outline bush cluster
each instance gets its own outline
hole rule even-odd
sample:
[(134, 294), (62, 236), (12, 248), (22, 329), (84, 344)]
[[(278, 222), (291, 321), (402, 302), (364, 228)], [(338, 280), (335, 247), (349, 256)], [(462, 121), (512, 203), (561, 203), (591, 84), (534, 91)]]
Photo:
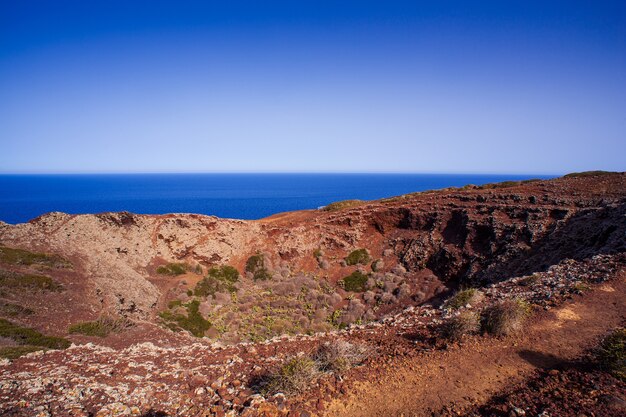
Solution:
[(52, 336), (46, 336), (34, 329), (22, 327), (9, 321), (4, 319), (0, 319), (0, 337), (11, 339), (19, 345), (18, 347), (11, 347), (1, 350), (0, 355), (9, 358), (13, 358), (23, 354), (38, 350), (47, 349), (64, 349), (70, 346), (70, 342), (64, 338)]
[(355, 344), (342, 340), (336, 340), (322, 345), (312, 356), (304, 355), (292, 357), (288, 359), (273, 372), (265, 377), (260, 390), (266, 395), (280, 392), (289, 395), (299, 394), (309, 387), (321, 374), (329, 372), (340, 374), (363, 363), (371, 353), (371, 347), (359, 344)]
[(331, 203), (323, 207), (322, 210), (331, 212), (340, 210), (351, 207), (355, 207), (361, 205), (365, 203), (365, 201), (356, 199), (351, 199), (353, 200), (345, 200), (337, 202)]
[(186, 263), (169, 263), (168, 264), (160, 266), (156, 269), (156, 272), (163, 275), (167, 275), (176, 276), (184, 274), (188, 271), (189, 267)]
[(345, 259), (346, 265), (351, 266), (359, 264), (366, 265), (372, 260), (367, 249), (357, 249), (348, 254)]
[(88, 336), (105, 337), (112, 333), (116, 333), (132, 327), (133, 323), (129, 320), (124, 318), (114, 318), (105, 316), (93, 321), (80, 322), (69, 326), (68, 331), (71, 334), (80, 334)]
[(260, 253), (252, 256), (247, 260), (245, 270), (253, 276), (254, 280), (260, 281), (259, 280), (263, 281), (271, 279), (273, 277), (269, 271), (266, 258), (264, 255)]
[(67, 260), (58, 255), (41, 253), (36, 253), (21, 249), (0, 246), (0, 262), (8, 264), (21, 265), (41, 265), (56, 268), (66, 268), (71, 267), (71, 263)]
[(29, 274), (23, 274), (10, 271), (0, 270), (0, 288), (5, 289), (27, 289), (43, 291), (61, 291), (64, 287), (55, 281), (50, 277), (41, 275)]
[(357, 292), (364, 292), (366, 289), (366, 284), (369, 278), (369, 276), (358, 270), (343, 278), (343, 286), (346, 291)]
[(234, 267), (226, 265), (228, 266), (214, 267), (209, 270), (207, 276), (197, 283), (195, 288), (193, 291), (193, 295), (204, 297), (210, 296), (215, 298), (215, 294), (221, 292), (226, 292), (233, 293), (237, 291), (236, 283), (239, 281), (240, 276), (238, 271)]
[(186, 311), (186, 315), (178, 311), (164, 311), (160, 313), (160, 316), (166, 326), (175, 331), (184, 330), (189, 332), (196, 337), (203, 337), (206, 331), (211, 328), (211, 323), (202, 316), (199, 311), (200, 304), (200, 300), (193, 300), (188, 303), (180, 305), (180, 308), (184, 308)]

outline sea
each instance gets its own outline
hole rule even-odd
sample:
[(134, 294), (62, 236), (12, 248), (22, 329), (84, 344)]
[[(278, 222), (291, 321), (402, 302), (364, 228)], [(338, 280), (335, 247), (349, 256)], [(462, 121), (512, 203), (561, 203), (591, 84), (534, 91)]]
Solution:
[(158, 174), (30, 175), (0, 175), (0, 220), (13, 224), (26, 222), (47, 212), (58, 211), (74, 214), (126, 211), (143, 214), (194, 213), (240, 219), (258, 219), (282, 212), (307, 209), (316, 209), (337, 201), (349, 199), (373, 200), (419, 191), (471, 184), (480, 185), (488, 183), (535, 178), (549, 179), (553, 177), (544, 175), (422, 174), (266, 174), (212, 174)]

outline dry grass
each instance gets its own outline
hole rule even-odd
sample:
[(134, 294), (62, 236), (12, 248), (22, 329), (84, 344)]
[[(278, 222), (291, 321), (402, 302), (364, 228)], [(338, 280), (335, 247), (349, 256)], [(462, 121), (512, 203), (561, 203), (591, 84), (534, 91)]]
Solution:
[(82, 322), (70, 326), (68, 330), (69, 334), (81, 334), (89, 336), (105, 337), (112, 333), (117, 333), (132, 327), (133, 323), (129, 320), (124, 318), (102, 317), (94, 321)]
[(482, 319), (482, 329), (488, 333), (498, 336), (505, 336), (516, 333), (522, 330), (525, 322), (531, 311), (531, 307), (526, 301), (519, 299), (512, 299), (503, 301), (486, 308), (483, 312)]
[(442, 332), (443, 337), (451, 341), (457, 342), (462, 340), (466, 336), (472, 334), (477, 334), (480, 330), (481, 327), (480, 316), (477, 312), (471, 311), (464, 311), (459, 314), (451, 318), (443, 325)]
[(296, 356), (289, 359), (274, 372), (268, 376), (262, 388), (262, 392), (266, 394), (272, 394), (280, 392), (289, 395), (294, 395), (303, 392), (319, 374), (316, 362), (308, 356)]
[(484, 298), (484, 294), (480, 291), (473, 288), (468, 289), (459, 291), (446, 301), (445, 307), (449, 309), (456, 310), (467, 305), (474, 305), (479, 302)]
[(597, 357), (602, 368), (606, 369), (618, 378), (626, 382), (626, 328), (620, 328), (613, 332), (603, 340), (598, 350)]
[(314, 359), (320, 371), (327, 372), (343, 373), (349, 369), (362, 364), (371, 354), (372, 350), (370, 347), (363, 344), (354, 344), (344, 340), (334, 340), (336, 341), (327, 342), (320, 346), (314, 357)]

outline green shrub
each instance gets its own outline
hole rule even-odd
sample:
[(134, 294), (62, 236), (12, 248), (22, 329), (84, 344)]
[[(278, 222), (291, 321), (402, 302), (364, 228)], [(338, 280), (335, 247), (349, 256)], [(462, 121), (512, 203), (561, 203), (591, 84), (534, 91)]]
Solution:
[(450, 309), (455, 310), (465, 306), (468, 304), (474, 304), (480, 301), (483, 297), (483, 293), (473, 288), (472, 288), (459, 291), (446, 301), (445, 307)]
[(310, 386), (319, 373), (315, 361), (306, 356), (294, 357), (288, 360), (274, 373), (269, 375), (262, 392), (267, 395), (281, 392), (287, 395), (292, 395), (300, 393)]
[(28, 345), (44, 347), (54, 349), (63, 349), (69, 347), (70, 343), (69, 341), (63, 338), (51, 336), (46, 336), (34, 329), (22, 327), (4, 319), (0, 319), (0, 337), (5, 337), (13, 340), (21, 345)]
[(601, 176), (615, 174), (615, 172), (606, 171), (600, 170), (591, 170), (593, 171), (588, 171), (571, 173), (564, 175), (564, 178), (575, 178), (584, 177)]
[(366, 249), (358, 249), (351, 252), (345, 259), (346, 264), (350, 266), (360, 264), (365, 265), (369, 263), (371, 259), (369, 254)]
[(601, 367), (609, 371), (618, 378), (626, 382), (626, 328), (620, 328), (613, 332), (603, 340), (598, 350), (597, 355)]
[(336, 211), (351, 207), (355, 207), (363, 204), (366, 203), (365, 201), (356, 199), (351, 199), (353, 200), (345, 200), (337, 202), (331, 203), (322, 208), (323, 211)]
[(20, 265), (40, 265), (57, 268), (64, 268), (71, 267), (71, 263), (67, 260), (58, 255), (40, 253), (36, 253), (21, 249), (4, 247), (5, 246), (0, 246), (0, 262), (9, 264)]
[(344, 284), (343, 286), (346, 291), (359, 292), (364, 292), (366, 289), (366, 285), (369, 275), (363, 273), (358, 270), (347, 276), (342, 280)]
[(211, 327), (211, 323), (207, 320), (203, 318), (199, 311), (199, 306), (200, 302), (197, 299), (183, 305), (187, 311), (186, 315), (169, 311), (164, 311), (160, 313), (160, 316), (166, 326), (175, 331), (180, 330), (185, 330), (197, 337), (203, 337), (205, 332)]
[(120, 318), (117, 319), (109, 317), (102, 317), (97, 320), (77, 323), (70, 326), (68, 330), (69, 334), (80, 334), (88, 336), (105, 337), (112, 333), (116, 333), (124, 330), (132, 326), (132, 322), (126, 319)]
[(237, 290), (235, 283), (239, 281), (239, 273), (233, 266), (223, 266), (219, 268), (214, 267), (210, 269), (207, 276), (197, 283), (193, 293), (197, 296), (204, 297), (213, 296), (218, 292), (223, 292), (227, 291), (234, 294)]
[(442, 334), (444, 338), (453, 341), (461, 341), (466, 335), (478, 333), (481, 327), (480, 320), (480, 316), (477, 312), (471, 311), (464, 311), (459, 314), (451, 318), (446, 322), (444, 324), (442, 328)]
[(35, 313), (32, 309), (21, 306), (20, 305), (2, 301), (0, 301), (0, 314), (11, 317), (14, 317), (22, 315), (30, 315)]
[(181, 263), (169, 263), (163, 266), (159, 266), (156, 271), (158, 273), (164, 275), (178, 276), (186, 273), (188, 269), (188, 265)]
[(46, 350), (47, 349), (37, 346), (22, 345), (20, 346), (12, 346), (0, 347), (0, 358), (4, 358), (12, 360), (29, 353), (42, 350)]
[(64, 288), (50, 277), (41, 275), (29, 274), (23, 274), (10, 271), (0, 270), (0, 288), (17, 289), (32, 289), (44, 291), (60, 291)]
[(488, 333), (498, 336), (504, 336), (518, 332), (523, 328), (524, 323), (531, 311), (531, 307), (526, 301), (519, 299), (512, 299), (503, 301), (486, 308), (483, 312), (482, 321), (482, 329)]
[(254, 280), (259, 280), (263, 281), (271, 279), (272, 277), (265, 264), (265, 256), (261, 254), (257, 254), (252, 256), (247, 260), (246, 265), (246, 272), (252, 273)]

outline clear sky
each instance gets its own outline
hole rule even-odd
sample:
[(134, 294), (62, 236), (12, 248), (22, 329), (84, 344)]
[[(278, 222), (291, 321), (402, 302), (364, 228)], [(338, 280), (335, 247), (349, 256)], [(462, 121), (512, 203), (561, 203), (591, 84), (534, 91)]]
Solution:
[(390, 1), (132, 1), (0, 0), (0, 172), (246, 172), (255, 171), (560, 173), (591, 169), (626, 170), (626, 2), (622, 1)]

